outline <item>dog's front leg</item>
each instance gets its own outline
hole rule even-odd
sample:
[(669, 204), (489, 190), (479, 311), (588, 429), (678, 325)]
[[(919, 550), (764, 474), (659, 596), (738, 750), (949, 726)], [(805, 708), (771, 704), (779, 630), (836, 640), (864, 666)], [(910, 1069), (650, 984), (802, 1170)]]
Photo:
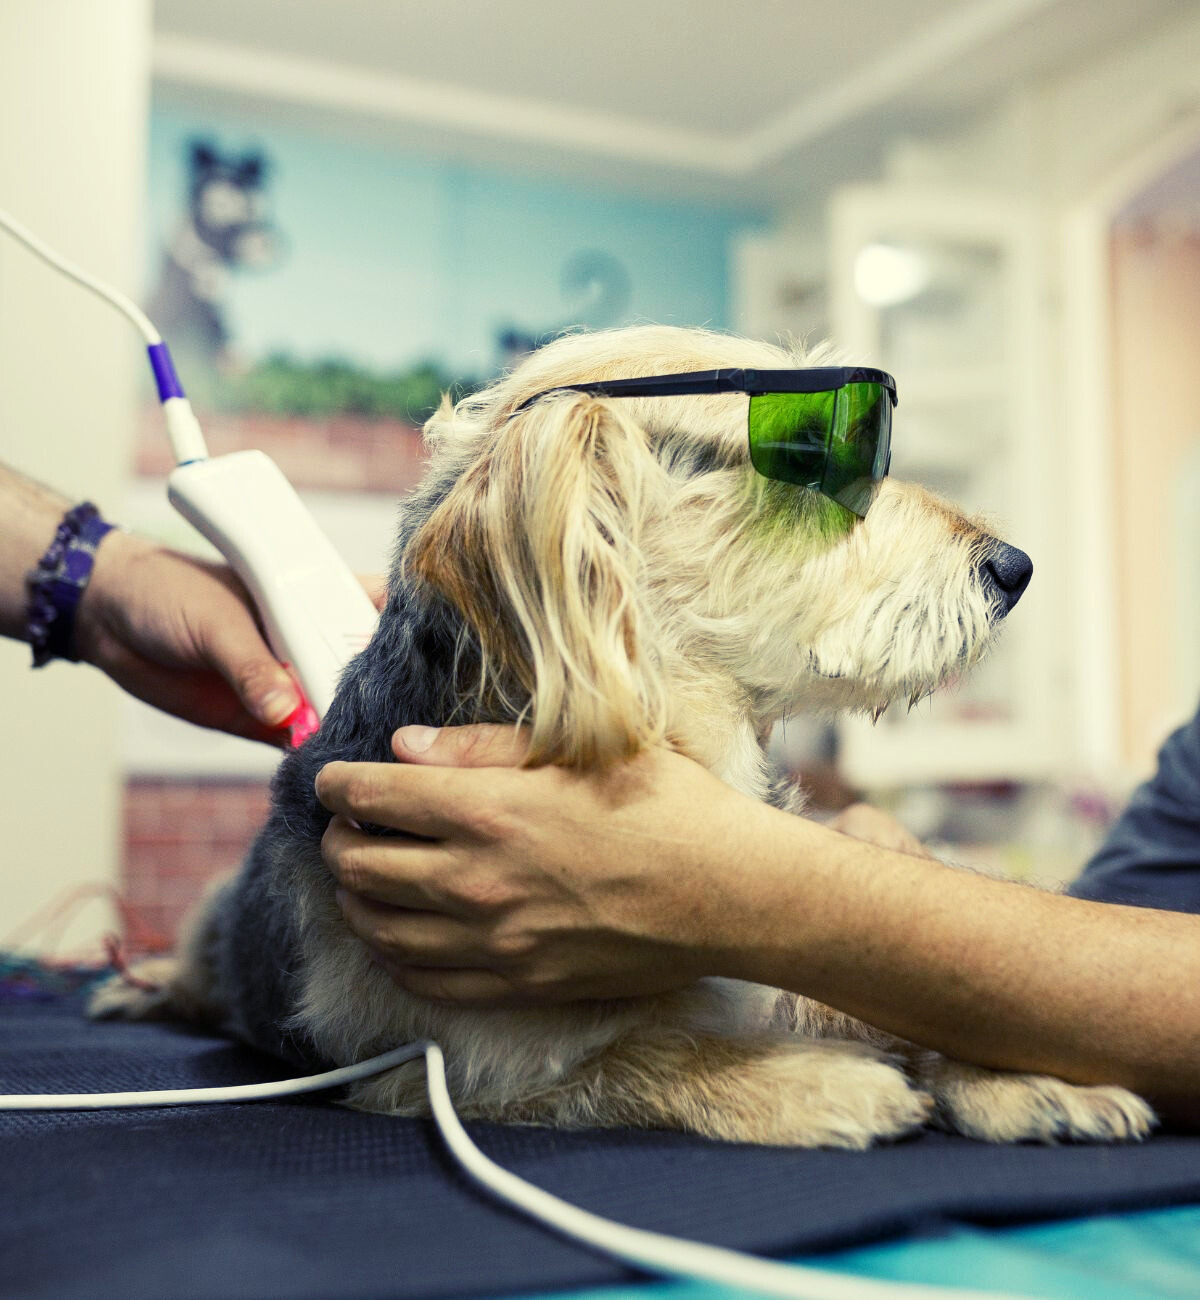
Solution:
[(721, 1140), (782, 1146), (865, 1148), (877, 1139), (898, 1137), (923, 1125), (933, 1104), (887, 1056), (863, 1044), (810, 1041), (772, 1036), (730, 1037), (649, 1028), (632, 1030), (576, 1066), (552, 1087), (493, 1106), (466, 1106), (463, 1113), (471, 1117), (569, 1127), (636, 1127), (677, 1129)]
[(933, 1122), (945, 1129), (984, 1141), (999, 1142), (1035, 1141), (1049, 1143), (1060, 1141), (1105, 1142), (1139, 1140), (1147, 1136), (1157, 1121), (1154, 1112), (1143, 1099), (1118, 1086), (1080, 1086), (1050, 1076), (991, 1070), (947, 1059), (934, 1053), (925, 1053), (916, 1073), (933, 1096), (937, 1107)]

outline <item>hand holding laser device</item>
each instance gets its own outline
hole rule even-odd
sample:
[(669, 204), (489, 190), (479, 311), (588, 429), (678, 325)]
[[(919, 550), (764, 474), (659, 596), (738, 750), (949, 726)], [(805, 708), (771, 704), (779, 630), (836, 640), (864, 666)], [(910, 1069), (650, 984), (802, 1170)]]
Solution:
[(200, 426), (176, 374), (167, 346), (151, 322), (132, 301), (61, 257), (9, 215), (0, 210), (0, 225), (38, 256), (124, 313), (144, 336), (177, 465), (168, 478), (168, 496), (175, 508), (222, 553), (249, 591), (261, 615), (273, 652), (294, 671), (308, 704), (292, 725), (293, 743), (299, 743), (316, 728), (333, 699), (340, 673), (350, 658), (364, 647), (374, 630), (379, 616), (369, 597), (274, 463), (262, 451), (248, 450), (210, 459)]

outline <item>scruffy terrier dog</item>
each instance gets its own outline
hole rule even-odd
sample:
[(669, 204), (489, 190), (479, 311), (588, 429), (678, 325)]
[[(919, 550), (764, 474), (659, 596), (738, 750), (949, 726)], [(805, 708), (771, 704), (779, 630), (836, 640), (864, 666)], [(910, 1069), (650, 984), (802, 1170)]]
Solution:
[[(425, 481), (404, 506), (386, 610), (374, 640), (350, 665), (320, 733), (285, 759), (275, 780), (273, 811), (241, 873), (211, 896), (156, 994), (113, 983), (98, 994), (96, 1014), (178, 1015), (217, 1023), (253, 1044), (306, 1065), (353, 1062), (417, 1038), (443, 1045), (453, 1101), (463, 1116), (553, 1125), (669, 1127), (745, 1143), (862, 1148), (931, 1123), (988, 1141), (1138, 1138), (1155, 1119), (1145, 1102), (1118, 1087), (1077, 1087), (1052, 1078), (981, 1070), (920, 1050), (796, 995), (731, 981), (707, 980), (681, 992), (630, 1000), (522, 1010), (461, 1009), (423, 1001), (397, 988), (343, 923), (319, 847), (329, 817), (312, 794), (315, 773), (330, 759), (391, 761), (389, 738), (399, 725), (524, 720), (531, 724), (531, 762), (601, 768), (665, 740), (747, 794), (792, 808), (796, 797), (772, 784), (761, 743), (775, 721), (802, 710), (881, 712), (890, 702), (923, 696), (977, 661), (1029, 578), (1029, 560), (920, 487), (883, 479), (863, 519), (814, 489), (761, 476), (749, 463), (745, 394), (604, 397), (555, 387), (729, 367), (777, 369), (831, 364), (829, 358), (698, 331), (645, 327), (558, 339), (488, 390), (439, 411), (426, 427), (433, 458)], [(428, 1112), (420, 1061), (353, 1086), (352, 1105), (411, 1116)]]

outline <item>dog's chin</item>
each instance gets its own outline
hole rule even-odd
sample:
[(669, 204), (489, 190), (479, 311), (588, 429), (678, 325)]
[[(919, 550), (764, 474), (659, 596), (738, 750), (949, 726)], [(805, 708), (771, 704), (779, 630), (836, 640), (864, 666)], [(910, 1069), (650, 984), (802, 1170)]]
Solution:
[(789, 687), (790, 712), (864, 715), (876, 720), (895, 705), (909, 710), (920, 702), (945, 689), (953, 690), (966, 674), (977, 666), (990, 648), (990, 642), (982, 646), (975, 646), (918, 676), (909, 674), (899, 677), (883, 672), (856, 671), (853, 664), (844, 664), (835, 669), (826, 668), (811, 660), (800, 679)]

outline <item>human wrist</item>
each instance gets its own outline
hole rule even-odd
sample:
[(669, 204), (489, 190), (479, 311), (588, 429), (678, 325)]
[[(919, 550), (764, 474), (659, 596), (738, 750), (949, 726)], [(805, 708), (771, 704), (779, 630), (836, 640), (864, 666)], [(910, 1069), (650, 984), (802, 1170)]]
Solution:
[(736, 795), (737, 807), (717, 809), (709, 822), (720, 833), (695, 850), (695, 860), (709, 864), (694, 891), (697, 898), (710, 904), (707, 912), (693, 916), (691, 942), (703, 955), (708, 974), (795, 990), (806, 975), (810, 954), (828, 941), (817, 881), (821, 873), (820, 860), (838, 838), (812, 822)]
[(105, 539), (95, 558), (92, 576), (82, 597), (76, 614), (75, 647), (79, 661), (99, 666), (104, 659), (106, 647), (115, 639), (119, 639), (124, 602), (122, 593), (129, 591), (131, 568), (142, 562), (157, 549), (155, 544), (146, 539), (122, 530), (114, 530)]
[(28, 593), (26, 587), (26, 576), (37, 564), (49, 544), (64, 513), (70, 509), (71, 502), (52, 490), (0, 464), (0, 515), (4, 520), (4, 527), (0, 532), (0, 635), (20, 640), (28, 640)]
[(912, 870), (924, 875), (947, 870), (939, 864), (852, 839), (807, 818), (759, 805), (753, 821), (744, 827), (738, 871), (725, 894), (723, 932), (731, 940), (715, 973), (790, 990), (822, 1000), (843, 1000), (855, 991), (866, 939), (879, 931), (879, 890), (899, 883), (895, 876)]

